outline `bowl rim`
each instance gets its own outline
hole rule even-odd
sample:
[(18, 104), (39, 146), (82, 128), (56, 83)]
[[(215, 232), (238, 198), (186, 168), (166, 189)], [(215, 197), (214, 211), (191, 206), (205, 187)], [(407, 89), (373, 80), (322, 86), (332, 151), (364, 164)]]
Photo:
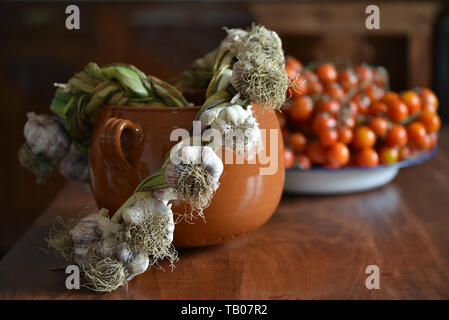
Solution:
[(422, 163), (434, 157), (438, 151), (438, 147), (433, 148), (433, 149), (423, 153), (416, 157), (408, 159), (391, 164), (381, 164), (375, 167), (352, 167), (332, 168), (328, 168), (320, 166), (314, 166), (309, 169), (303, 169), (296, 167), (286, 169), (286, 172), (295, 172), (302, 171), (300, 172), (315, 171), (329, 171), (333, 172), (342, 171), (371, 171), (389, 168), (402, 168), (417, 165)]

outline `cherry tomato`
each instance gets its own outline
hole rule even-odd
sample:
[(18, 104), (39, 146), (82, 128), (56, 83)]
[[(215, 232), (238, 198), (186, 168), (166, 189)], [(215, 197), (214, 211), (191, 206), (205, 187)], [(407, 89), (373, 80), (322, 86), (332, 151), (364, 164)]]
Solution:
[(385, 93), (384, 90), (379, 87), (375, 85), (368, 85), (365, 89), (366, 96), (367, 95), (370, 99), (372, 101), (376, 101), (380, 99), (384, 96)]
[(370, 105), (371, 102), (367, 95), (362, 92), (359, 92), (355, 94), (351, 100), (355, 103), (357, 107), (357, 111), (362, 114), (366, 114), (368, 112)]
[(438, 114), (427, 111), (423, 111), (419, 118), (419, 121), (423, 123), (428, 133), (429, 132), (436, 132), (440, 129), (441, 123), (440, 116), (439, 118)]
[(323, 146), (321, 145), (319, 141), (314, 141), (308, 145), (307, 148), (306, 153), (309, 158), (313, 164), (322, 165), (326, 162), (325, 150)]
[(296, 160), (298, 164), (301, 169), (310, 169), (311, 167), (311, 161), (308, 156), (307, 156), (303, 154), (299, 154), (296, 159)]
[(438, 139), (438, 134), (436, 132), (432, 132), (428, 134), (429, 138), (429, 148), (432, 149), (436, 147)]
[(329, 115), (325, 113), (321, 114), (318, 114), (318, 115), (314, 117), (312, 124), (312, 128), (315, 133), (318, 134), (323, 131), (331, 128), (335, 128), (336, 126), (336, 120), (332, 117)]
[(374, 132), (377, 136), (382, 136), (387, 132), (388, 128), (388, 121), (381, 117), (376, 117), (372, 119), (369, 126)]
[(345, 165), (349, 162), (350, 154), (348, 147), (343, 143), (339, 142), (330, 147), (326, 153), (326, 158), (327, 160), (326, 165), (333, 168), (337, 168), (341, 167)]
[(399, 158), (399, 153), (398, 148), (392, 147), (385, 147), (381, 149), (379, 153), (380, 163), (385, 164), (389, 164), (397, 162)]
[(340, 108), (340, 104), (337, 100), (331, 99), (321, 99), (323, 100), (319, 100), (316, 105), (317, 107), (318, 112), (327, 112), (332, 114), (336, 114), (339, 112)]
[(336, 130), (334, 129), (323, 129), (318, 133), (320, 143), (325, 147), (328, 147), (333, 145), (337, 143), (338, 139), (338, 134)]
[(287, 68), (293, 70), (297, 73), (303, 72), (302, 71), (303, 67), (301, 63), (296, 58), (289, 56), (287, 56), (285, 60), (286, 70)]
[(410, 156), (410, 152), (411, 154), (410, 148), (406, 145), (402, 147), (399, 150), (398, 158), (399, 160), (400, 161), (408, 159)]
[(293, 100), (293, 102), (289, 109), (289, 115), (291, 120), (296, 123), (303, 123), (307, 121), (311, 118), (314, 108), (313, 102), (312, 99), (308, 96), (302, 96)]
[(323, 86), (320, 82), (317, 75), (312, 71), (308, 70), (304, 72), (304, 77), (306, 81), (307, 87), (307, 91), (309, 95), (321, 94), (323, 91)]
[(301, 152), (305, 150), (307, 144), (307, 140), (304, 134), (300, 133), (301, 132), (297, 132), (290, 135), (288, 140), (289, 144), (289, 146), (291, 146), (295, 152)]
[(324, 83), (329, 83), (334, 82), (337, 80), (338, 74), (336, 69), (332, 64), (328, 63), (323, 63), (318, 66), (316, 70), (316, 73), (320, 81)]
[(354, 70), (359, 79), (359, 83), (367, 83), (373, 80), (373, 71), (371, 67), (369, 65), (365, 64), (361, 64), (361, 65), (356, 66)]
[(343, 70), (338, 74), (338, 82), (342, 87), (345, 91), (348, 91), (356, 86), (358, 82), (358, 78), (353, 69), (351, 68), (347, 68)]
[(423, 123), (422, 123), (418, 121), (414, 121), (407, 126), (407, 130), (408, 140), (416, 145), (417, 147), (422, 148), (426, 148), (429, 144), (427, 140), (428, 139), (426, 129)]
[(373, 147), (376, 141), (376, 136), (375, 134), (369, 127), (365, 126), (360, 126), (355, 129), (354, 136), (352, 141), (352, 145), (356, 148), (358, 149), (367, 148)]
[(284, 149), (284, 154), (283, 152), (284, 158), (284, 165), (286, 169), (293, 167), (295, 159), (294, 153), (288, 149)]
[(412, 115), (416, 114), (421, 110), (422, 106), (421, 98), (419, 96), (415, 91), (410, 90), (403, 92), (401, 95), (401, 100), (407, 105), (409, 114)]
[(331, 82), (333, 83), (329, 83), (325, 84), (324, 91), (326, 94), (334, 98), (338, 99), (342, 99), (345, 95), (345, 93), (341, 86), (336, 82)]
[(378, 165), (379, 163), (379, 157), (376, 151), (372, 148), (363, 148), (357, 153), (356, 158), (356, 163), (358, 166), (367, 167), (374, 167)]
[(386, 140), (387, 144), (392, 147), (401, 147), (405, 145), (408, 141), (407, 131), (404, 126), (396, 124), (392, 126), (392, 127), (387, 133)]
[(373, 116), (377, 116), (381, 115), (386, 114), (388, 110), (388, 106), (383, 102), (379, 101), (375, 101), (370, 105), (368, 113)]
[(353, 138), (353, 134), (352, 130), (348, 127), (341, 127), (337, 129), (338, 137), (338, 141), (339, 141), (346, 144), (352, 143), (351, 142)]
[(421, 88), (417, 90), (422, 100), (423, 110), (436, 112), (438, 110), (439, 102), (437, 97), (433, 91), (427, 88)]
[(388, 109), (387, 114), (389, 119), (394, 122), (401, 122), (407, 119), (408, 115), (408, 110), (407, 105), (403, 102), (399, 100), (394, 101), (388, 105)]
[(287, 97), (290, 97), (297, 98), (308, 93), (308, 87), (305, 78), (299, 75), (294, 78), (290, 78), (294, 83), (291, 85), (287, 91)]
[(395, 101), (400, 99), (400, 98), (399, 94), (395, 92), (389, 91), (381, 98), (381, 101), (388, 105), (394, 102)]

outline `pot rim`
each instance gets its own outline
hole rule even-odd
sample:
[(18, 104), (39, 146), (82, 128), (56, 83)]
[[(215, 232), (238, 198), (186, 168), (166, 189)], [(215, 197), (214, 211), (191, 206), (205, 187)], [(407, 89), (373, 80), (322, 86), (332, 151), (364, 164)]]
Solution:
[(168, 107), (149, 105), (136, 106), (114, 105), (104, 105), (103, 108), (118, 110), (129, 111), (147, 112), (154, 111), (160, 111), (171, 112), (175, 111), (179, 112), (186, 111), (198, 110), (202, 107), (200, 106), (195, 106), (173, 107)]

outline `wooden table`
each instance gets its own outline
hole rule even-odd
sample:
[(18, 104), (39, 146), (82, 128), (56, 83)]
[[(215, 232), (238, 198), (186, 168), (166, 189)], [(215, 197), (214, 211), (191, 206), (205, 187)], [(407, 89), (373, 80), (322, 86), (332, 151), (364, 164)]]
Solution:
[[(53, 267), (61, 266), (64, 262), (38, 248), (45, 247), (44, 239), (55, 216), (74, 217), (88, 204), (88, 212), (96, 209), (88, 187), (73, 183), (68, 184), (54, 200), (49, 207), (0, 263), (0, 299), (335, 299), (410, 299), (449, 298), (449, 130), (443, 130), (440, 141), (440, 150), (435, 158), (417, 167), (403, 169), (394, 181), (381, 189), (353, 195), (322, 197), (285, 196), (272, 219), (259, 230), (225, 244), (211, 247), (180, 250), (180, 259), (173, 272), (153, 269), (131, 281), (128, 286), (110, 294), (95, 294), (84, 289), (68, 291), (65, 287), (65, 274), (63, 269), (51, 271)], [(366, 275), (365, 268), (369, 265), (377, 265), (380, 269), (380, 290), (368, 290), (365, 286)]]

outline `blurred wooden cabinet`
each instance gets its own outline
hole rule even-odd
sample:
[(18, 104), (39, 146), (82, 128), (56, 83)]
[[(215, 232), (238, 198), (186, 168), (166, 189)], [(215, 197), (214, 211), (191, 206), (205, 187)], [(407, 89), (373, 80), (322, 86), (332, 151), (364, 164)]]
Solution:
[[(304, 51), (312, 51), (314, 57), (320, 56), (325, 59), (337, 58), (341, 55), (354, 62), (366, 62), (383, 65), (389, 69), (394, 78), (392, 82), (398, 86), (396, 90), (408, 87), (431, 85), (432, 56), (432, 38), (435, 19), (440, 9), (440, 3), (436, 1), (397, 1), (357, 2), (333, 1), (333, 2), (279, 3), (255, 3), (250, 6), (251, 12), (257, 21), (275, 30), (284, 38), (316, 37), (318, 40), (301, 47), (292, 45), (290, 53), (304, 56)], [(377, 4), (380, 10), (380, 30), (367, 30), (365, 26), (365, 20), (367, 16), (365, 9), (370, 4)], [(400, 72), (402, 77), (396, 77)]]

